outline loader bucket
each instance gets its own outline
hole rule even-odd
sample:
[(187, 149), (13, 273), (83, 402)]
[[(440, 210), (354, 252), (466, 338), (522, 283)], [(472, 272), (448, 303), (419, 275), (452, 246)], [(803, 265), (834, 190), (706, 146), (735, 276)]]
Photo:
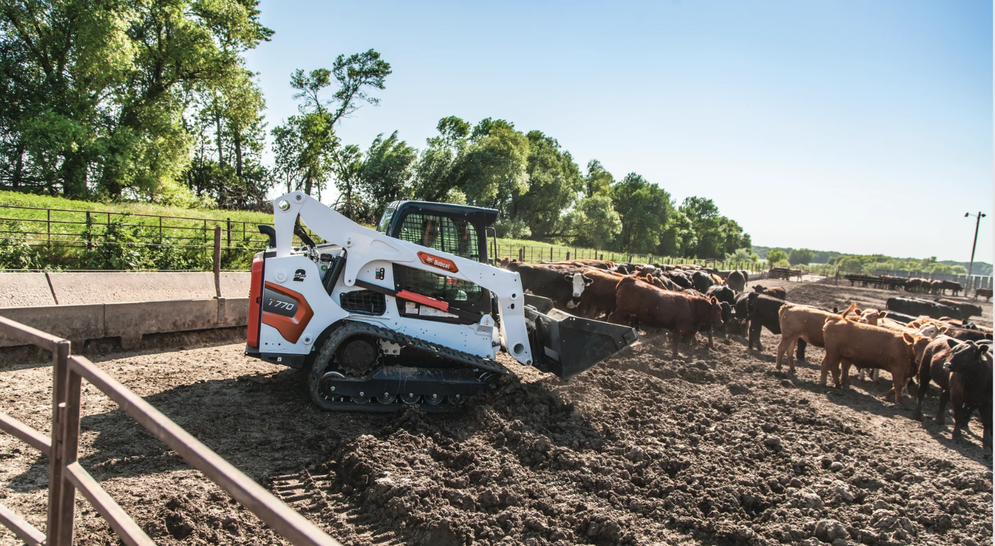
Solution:
[(525, 312), (528, 323), (534, 326), (534, 330), (530, 332), (533, 357), (537, 368), (545, 372), (553, 374), (565, 380), (573, 378), (636, 341), (637, 337), (636, 331), (630, 327), (577, 317), (557, 309), (550, 309), (547, 314), (541, 312), (531, 305), (526, 305)]

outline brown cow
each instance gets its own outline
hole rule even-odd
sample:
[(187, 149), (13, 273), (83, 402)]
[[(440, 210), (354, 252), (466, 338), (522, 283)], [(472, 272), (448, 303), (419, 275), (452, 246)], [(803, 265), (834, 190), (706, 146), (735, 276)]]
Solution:
[(710, 349), (713, 345), (711, 328), (722, 324), (720, 304), (715, 298), (708, 299), (689, 295), (679, 292), (666, 291), (631, 277), (625, 277), (617, 284), (616, 309), (609, 317), (609, 322), (624, 324), (634, 320), (652, 326), (670, 330), (673, 335), (673, 354), (677, 356), (679, 340), (692, 339), (695, 333), (703, 329), (707, 330)]
[(852, 363), (860, 367), (880, 368), (890, 372), (893, 379), (895, 399), (898, 404), (902, 403), (901, 395), (903, 388), (915, 372), (916, 354), (921, 354), (929, 342), (927, 338), (851, 321), (841, 316), (828, 318), (822, 330), (826, 352), (821, 371), (820, 384), (825, 386), (828, 373), (832, 373), (836, 386), (849, 386), (848, 372)]
[(817, 347), (824, 347), (823, 327), (828, 320), (840, 315), (805, 306), (788, 304), (781, 307), (778, 314), (782, 337), (777, 349), (776, 369), (781, 370), (782, 359), (786, 353), (790, 373), (795, 373), (794, 359), (793, 357), (799, 338)]
[(616, 287), (618, 283), (624, 276), (620, 274), (593, 268), (586, 268), (582, 270), (585, 278), (591, 281), (582, 294), (578, 305), (570, 311), (577, 315), (590, 318), (597, 318), (603, 313), (609, 314), (616, 308)]
[(765, 287), (761, 285), (756, 285), (753, 287), (755, 292), (760, 293), (766, 294), (766, 295), (786, 301), (786, 289), (779, 287)]

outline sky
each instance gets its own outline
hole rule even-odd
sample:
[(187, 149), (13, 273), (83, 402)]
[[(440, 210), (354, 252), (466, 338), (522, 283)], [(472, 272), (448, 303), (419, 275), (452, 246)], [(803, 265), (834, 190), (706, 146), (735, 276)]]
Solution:
[(618, 179), (633, 171), (668, 191), (678, 204), (689, 195), (712, 198), (722, 214), (736, 220), (758, 245), (963, 261), (969, 260), (976, 219), (963, 216), (983, 211), (975, 261), (993, 262), (993, 18), (991, 1), (790, 1), (518, 2), (313, 2), (261, 0), (261, 21), (276, 33), (246, 57), (264, 92), (270, 130), (298, 111), (289, 82), (293, 70), (331, 67), (335, 57), (375, 49), (393, 67), (377, 106), (366, 105), (336, 127), (342, 141), (366, 149), (378, 134), (393, 133), (421, 151), (443, 117), (454, 115), (473, 123), (488, 117), (509, 120), (520, 131), (538, 130), (558, 140), (583, 170), (595, 158)]

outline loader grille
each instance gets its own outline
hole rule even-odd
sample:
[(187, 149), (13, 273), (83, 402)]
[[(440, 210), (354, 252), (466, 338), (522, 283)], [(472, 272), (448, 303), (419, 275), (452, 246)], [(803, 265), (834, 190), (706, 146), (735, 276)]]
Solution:
[(344, 292), (340, 294), (340, 305), (342, 309), (352, 313), (377, 316), (385, 314), (386, 309), (386, 304), (385, 295), (367, 290), (356, 290), (358, 291)]

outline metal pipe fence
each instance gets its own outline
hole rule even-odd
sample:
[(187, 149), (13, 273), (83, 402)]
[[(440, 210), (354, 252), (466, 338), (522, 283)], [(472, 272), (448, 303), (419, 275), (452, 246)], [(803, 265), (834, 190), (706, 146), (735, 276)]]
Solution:
[(28, 545), (71, 546), (73, 539), (76, 490), (80, 492), (109, 524), (122, 541), (129, 545), (152, 545), (156, 544), (79, 463), (78, 458), (82, 383), (84, 379), (114, 401), (130, 416), (278, 533), (296, 545), (335, 546), (339, 543), (222, 458), (144, 400), (83, 357), (70, 355), (70, 342), (0, 316), (0, 334), (27, 342), (53, 353), (53, 395), (51, 438), (0, 411), (0, 428), (48, 456), (50, 460), (48, 516), (45, 534), (0, 503), (0, 522)]

